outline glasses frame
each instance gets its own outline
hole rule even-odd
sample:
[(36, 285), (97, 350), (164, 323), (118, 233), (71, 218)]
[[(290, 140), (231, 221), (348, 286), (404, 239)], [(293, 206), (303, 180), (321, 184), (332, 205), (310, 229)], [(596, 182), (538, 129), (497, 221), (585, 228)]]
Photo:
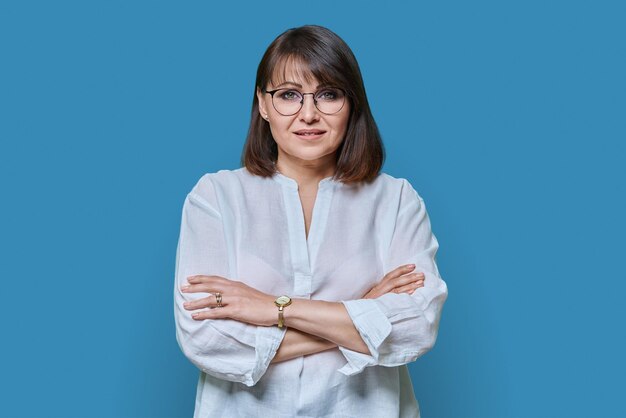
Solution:
[[(345, 90), (339, 87), (331, 86), (325, 86), (316, 91), (312, 93), (304, 93), (296, 88), (283, 87), (269, 91), (264, 88), (264, 93), (271, 95), (272, 99), (272, 105), (276, 111), (280, 114), (284, 116), (292, 116), (300, 112), (303, 106), (305, 95), (312, 95), (315, 107), (319, 111), (324, 114), (329, 115), (333, 115), (339, 113), (343, 108), (345, 106), (347, 94)], [(274, 103), (274, 94), (281, 90), (294, 90), (301, 94), (302, 98), (300, 102), (300, 106), (298, 110), (291, 114), (284, 114), (279, 111), (276, 107)], [(317, 101), (315, 98), (316, 94), (321, 91), (329, 88), (336, 89), (343, 92), (343, 102), (340, 108), (336, 112), (330, 113), (326, 113), (319, 109)]]

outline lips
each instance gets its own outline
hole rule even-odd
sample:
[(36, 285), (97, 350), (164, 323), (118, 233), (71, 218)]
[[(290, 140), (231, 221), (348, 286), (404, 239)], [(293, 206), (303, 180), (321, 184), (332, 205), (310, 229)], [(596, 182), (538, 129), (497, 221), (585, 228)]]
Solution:
[(316, 129), (302, 129), (304, 130), (299, 130), (294, 132), (295, 134), (300, 135), (306, 136), (308, 135), (312, 136), (315, 135), (319, 135), (324, 133), (327, 131)]

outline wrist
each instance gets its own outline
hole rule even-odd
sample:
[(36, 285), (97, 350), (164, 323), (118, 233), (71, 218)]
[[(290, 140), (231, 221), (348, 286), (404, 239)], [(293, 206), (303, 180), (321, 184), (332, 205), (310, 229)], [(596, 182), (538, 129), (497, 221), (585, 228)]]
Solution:
[(298, 298), (292, 298), (291, 303), (288, 307), (284, 308), (283, 315), (285, 325), (299, 330), (303, 332), (307, 332), (301, 329), (299, 325), (302, 325), (302, 318), (314, 314), (308, 310), (307, 303), (312, 302), (308, 299)]
[(282, 295), (277, 297), (274, 301), (274, 305), (275, 305), (277, 309), (277, 313), (275, 322), (278, 327), (282, 329), (288, 327), (285, 323), (285, 319), (284, 315), (286, 310), (292, 303), (292, 299), (286, 295)]

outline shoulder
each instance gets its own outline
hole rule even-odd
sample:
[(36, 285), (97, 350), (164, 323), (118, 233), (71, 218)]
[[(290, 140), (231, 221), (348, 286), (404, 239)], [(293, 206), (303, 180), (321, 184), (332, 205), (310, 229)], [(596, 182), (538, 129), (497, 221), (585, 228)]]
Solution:
[(190, 193), (194, 193), (206, 198), (213, 196), (220, 190), (231, 190), (235, 187), (249, 180), (250, 174), (243, 168), (239, 168), (237, 169), (224, 169), (213, 172), (206, 172), (197, 180)]
[(213, 207), (221, 211), (238, 205), (245, 195), (260, 187), (269, 180), (252, 174), (244, 167), (234, 169), (223, 169), (213, 172), (206, 172), (198, 179), (188, 195), (197, 198), (208, 203)]
[(376, 181), (380, 182), (380, 188), (384, 190), (383, 195), (385, 204), (392, 215), (396, 217), (408, 213), (420, 213), (426, 211), (424, 200), (410, 181), (406, 178), (392, 176), (386, 173), (381, 173)]
[(187, 195), (187, 200), (192, 203), (211, 208), (215, 210), (219, 207), (218, 200), (218, 190), (223, 183), (230, 177), (233, 170), (221, 170), (214, 172), (207, 172), (201, 175), (199, 179), (197, 179)]
[(423, 201), (422, 197), (419, 194), (408, 179), (401, 177), (395, 177), (387, 173), (381, 172), (375, 182), (378, 182), (380, 188), (395, 196), (403, 203), (408, 203), (418, 201)]
[(222, 169), (217, 171), (204, 173), (196, 182), (194, 189), (200, 187), (216, 183), (220, 184), (230, 182), (239, 177), (242, 171), (242, 167), (238, 169)]

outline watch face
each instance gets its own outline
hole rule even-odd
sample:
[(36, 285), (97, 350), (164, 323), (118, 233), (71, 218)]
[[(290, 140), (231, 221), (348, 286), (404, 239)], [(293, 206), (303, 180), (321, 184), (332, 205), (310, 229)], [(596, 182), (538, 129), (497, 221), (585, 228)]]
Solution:
[(288, 303), (291, 299), (287, 296), (281, 296), (276, 299), (276, 303), (283, 305)]

